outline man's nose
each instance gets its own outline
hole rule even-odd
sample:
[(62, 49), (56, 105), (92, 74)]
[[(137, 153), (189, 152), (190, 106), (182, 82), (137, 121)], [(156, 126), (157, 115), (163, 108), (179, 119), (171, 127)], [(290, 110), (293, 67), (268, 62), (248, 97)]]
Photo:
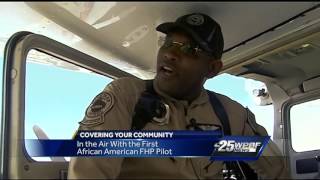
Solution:
[(164, 56), (166, 60), (170, 60), (175, 61), (179, 59), (180, 55), (178, 49), (175, 47), (171, 47), (169, 48), (164, 52)]

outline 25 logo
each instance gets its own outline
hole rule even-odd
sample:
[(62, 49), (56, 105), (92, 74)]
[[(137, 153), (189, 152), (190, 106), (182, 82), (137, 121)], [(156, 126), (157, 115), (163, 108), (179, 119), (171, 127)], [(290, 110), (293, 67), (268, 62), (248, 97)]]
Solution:
[(220, 140), (219, 142), (214, 144), (215, 150), (219, 152), (233, 152), (234, 150), (235, 141), (233, 140)]

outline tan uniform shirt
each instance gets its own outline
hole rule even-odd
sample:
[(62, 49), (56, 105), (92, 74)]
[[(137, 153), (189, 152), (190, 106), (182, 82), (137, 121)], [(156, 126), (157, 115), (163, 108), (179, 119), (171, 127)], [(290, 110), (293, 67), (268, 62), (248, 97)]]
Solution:
[[(109, 179), (109, 178), (142, 179), (222, 179), (222, 171), (223, 165), (222, 161), (216, 161), (210, 164), (209, 157), (203, 158), (175, 158), (175, 161), (168, 158), (108, 158), (86, 157), (71, 158), (69, 169), (68, 178), (76, 179), (83, 178), (98, 178)], [(131, 126), (134, 108), (142, 92), (145, 91), (145, 82), (135, 78), (122, 78), (114, 81), (107, 86), (101, 94), (97, 96), (86, 112), (86, 116), (80, 125), (80, 130), (129, 130)], [(155, 90), (163, 99), (165, 103), (169, 105), (170, 109), (170, 116), (168, 124), (162, 125), (155, 123), (147, 123), (144, 130), (186, 130), (186, 126), (190, 123), (190, 119), (194, 118), (199, 123), (213, 124), (222, 126), (219, 119), (218, 119), (211, 106), (208, 95), (204, 89), (199, 97), (189, 105), (187, 101), (183, 101), (174, 99), (161, 92), (154, 83)], [(257, 132), (262, 135), (267, 135), (266, 130), (255, 122), (254, 117), (249, 118), (246, 109), (236, 102), (223, 95), (219, 95), (218, 97), (226, 110), (229, 118), (232, 135), (255, 135)], [(287, 173), (281, 153), (272, 141), (270, 141), (259, 160), (248, 163), (262, 178), (271, 178), (286, 177)], [(105, 108), (96, 115), (92, 104), (100, 104), (95, 102), (102, 96), (106, 99), (107, 104), (103, 104)]]

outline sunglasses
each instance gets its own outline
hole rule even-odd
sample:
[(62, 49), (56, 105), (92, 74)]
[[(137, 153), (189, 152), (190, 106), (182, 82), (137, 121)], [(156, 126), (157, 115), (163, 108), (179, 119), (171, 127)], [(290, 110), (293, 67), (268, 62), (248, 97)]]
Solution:
[(164, 39), (160, 39), (159, 41), (159, 45), (164, 49), (168, 49), (172, 47), (176, 47), (180, 50), (179, 51), (186, 55), (191, 56), (200, 56), (201, 54), (205, 55), (210, 56), (209, 54), (200, 48), (199, 47), (199, 46), (194, 43), (184, 43), (173, 41), (173, 39), (171, 38), (166, 38)]

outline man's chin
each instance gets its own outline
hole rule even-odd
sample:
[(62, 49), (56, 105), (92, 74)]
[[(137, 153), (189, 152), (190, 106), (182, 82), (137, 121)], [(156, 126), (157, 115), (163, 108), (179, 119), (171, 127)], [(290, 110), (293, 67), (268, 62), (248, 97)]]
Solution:
[(166, 80), (159, 78), (157, 78), (155, 79), (158, 87), (160, 91), (172, 97), (175, 97), (180, 94), (180, 91), (181, 87), (178, 87), (178, 83), (174, 82), (175, 81)]

